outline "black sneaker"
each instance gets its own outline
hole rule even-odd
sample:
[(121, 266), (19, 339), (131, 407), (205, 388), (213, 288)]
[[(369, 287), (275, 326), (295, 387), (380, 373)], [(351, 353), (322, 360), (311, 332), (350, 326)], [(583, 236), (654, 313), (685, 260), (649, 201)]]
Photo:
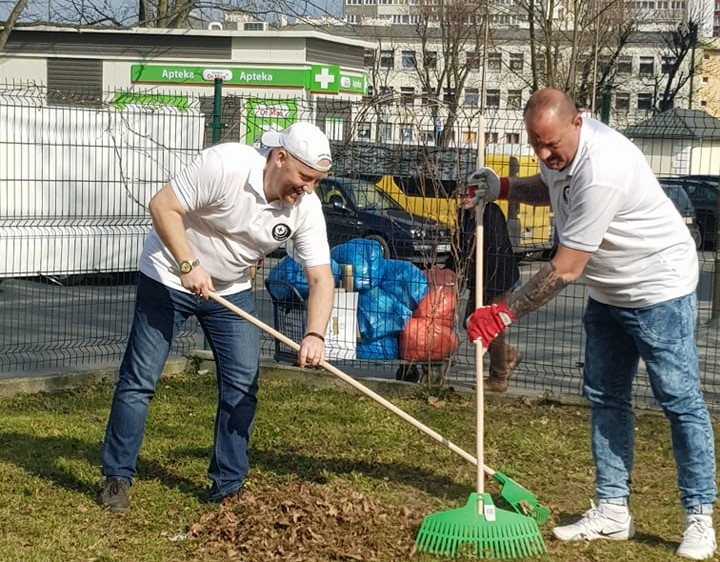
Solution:
[(129, 491), (130, 485), (123, 479), (119, 477), (108, 477), (105, 481), (104, 487), (100, 495), (100, 502), (103, 506), (108, 508), (112, 512), (121, 512), (126, 511), (129, 507)]

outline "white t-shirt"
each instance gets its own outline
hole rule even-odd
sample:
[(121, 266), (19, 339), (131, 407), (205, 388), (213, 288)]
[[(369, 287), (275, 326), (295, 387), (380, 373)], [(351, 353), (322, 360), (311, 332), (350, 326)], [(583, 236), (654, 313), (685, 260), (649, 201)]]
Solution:
[[(277, 201), (268, 204), (263, 189), (263, 172), (267, 158), (252, 147), (238, 143), (224, 143), (204, 150), (169, 183), (187, 214), (183, 214), (186, 236), (195, 256), (212, 277), (217, 294), (229, 294), (251, 288), (250, 269), (258, 260), (292, 239), (295, 258), (305, 267), (330, 264), (330, 256), (325, 223), (320, 201), (314, 193), (304, 194), (292, 205)], [(140, 260), (140, 271), (169, 287), (184, 291), (178, 275), (178, 265), (153, 228), (148, 234)]]
[(640, 308), (689, 294), (696, 289), (698, 278), (698, 262), (694, 244), (688, 229), (676, 208), (660, 186), (645, 157), (638, 147), (620, 133), (592, 118), (583, 118), (578, 151), (571, 164), (561, 171), (554, 171), (541, 164), (541, 176), (549, 189), (552, 209), (559, 243), (569, 248), (593, 253), (583, 273), (592, 298), (602, 303), (629, 308)]

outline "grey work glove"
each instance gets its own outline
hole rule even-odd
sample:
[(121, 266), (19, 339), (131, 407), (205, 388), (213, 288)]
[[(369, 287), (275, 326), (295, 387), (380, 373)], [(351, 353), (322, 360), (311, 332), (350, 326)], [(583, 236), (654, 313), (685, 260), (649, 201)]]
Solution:
[(475, 206), (481, 202), (489, 203), (497, 199), (500, 193), (501, 185), (499, 176), (491, 168), (483, 167), (478, 169), (469, 175), (466, 182), (470, 194), (474, 190), (473, 198)]

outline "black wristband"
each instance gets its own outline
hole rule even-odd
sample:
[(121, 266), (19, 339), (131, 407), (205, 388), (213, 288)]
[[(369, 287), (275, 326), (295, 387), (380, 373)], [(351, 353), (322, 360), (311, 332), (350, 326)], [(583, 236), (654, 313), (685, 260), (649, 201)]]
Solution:
[(308, 332), (303, 336), (303, 340), (304, 339), (309, 336), (311, 336), (315, 337), (319, 339), (324, 343), (325, 339), (323, 335), (319, 333), (315, 332)]

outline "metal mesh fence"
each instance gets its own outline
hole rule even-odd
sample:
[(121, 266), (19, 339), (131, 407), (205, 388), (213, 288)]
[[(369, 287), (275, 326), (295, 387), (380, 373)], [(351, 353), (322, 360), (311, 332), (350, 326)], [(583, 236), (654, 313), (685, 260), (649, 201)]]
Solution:
[[(330, 325), (330, 361), (349, 373), (394, 378), (445, 378), (451, 385), (474, 383), (474, 352), (461, 326), (469, 294), (467, 272), (460, 266), (454, 278), (438, 276), (449, 262), (465, 263), (457, 220), (465, 176), (478, 164), (478, 140), (484, 148), (482, 160), (503, 175), (533, 175), (538, 163), (529, 147), (520, 143), (523, 125), (519, 111), (489, 112), (481, 130), (476, 115), (458, 110), (451, 123), (439, 123), (432, 108), (410, 107), (402, 96), (352, 102), (341, 99), (260, 98), (225, 92), (222, 101), (222, 130), (211, 130), (213, 99), (182, 92), (156, 94), (106, 93), (100, 108), (94, 95), (86, 105), (81, 97), (50, 105), (43, 87), (5, 86), (0, 92), (0, 376), (7, 377), (119, 362), (130, 327), (137, 261), (150, 221), (146, 206), (153, 193), (173, 177), (199, 150), (217, 140), (256, 144), (262, 132), (300, 119), (313, 121), (326, 131), (333, 146), (334, 174), (318, 187), (331, 239), (339, 300)], [(541, 309), (521, 319), (508, 330), (509, 341), (523, 356), (511, 382), (515, 386), (560, 394), (580, 393), (583, 353), (582, 311), (588, 295), (579, 281)], [(717, 323), (720, 316), (714, 236), (720, 155), (706, 145), (694, 154), (691, 139), (685, 149), (695, 161), (683, 172), (657, 168), (661, 176), (706, 172), (712, 177), (700, 179), (715, 197), (706, 208), (698, 251), (700, 262), (698, 341), (703, 381), (711, 406), (717, 398)], [(258, 264), (255, 285), (259, 318), (295, 339), (302, 337), (305, 297), (302, 272), (279, 251)], [(522, 282), (530, 278), (551, 254), (552, 216), (547, 208), (501, 203)], [(172, 352), (181, 354), (203, 346), (203, 335), (193, 320), (179, 333)], [(265, 335), (261, 355), (267, 360), (292, 361), (292, 354)], [(648, 160), (678, 151), (678, 139), (655, 140)], [(651, 401), (651, 392), (642, 368), (636, 384), (636, 398)], [(368, 250), (375, 265), (356, 259)], [(699, 225), (700, 212), (687, 218)], [(339, 290), (352, 282), (352, 292)]]

